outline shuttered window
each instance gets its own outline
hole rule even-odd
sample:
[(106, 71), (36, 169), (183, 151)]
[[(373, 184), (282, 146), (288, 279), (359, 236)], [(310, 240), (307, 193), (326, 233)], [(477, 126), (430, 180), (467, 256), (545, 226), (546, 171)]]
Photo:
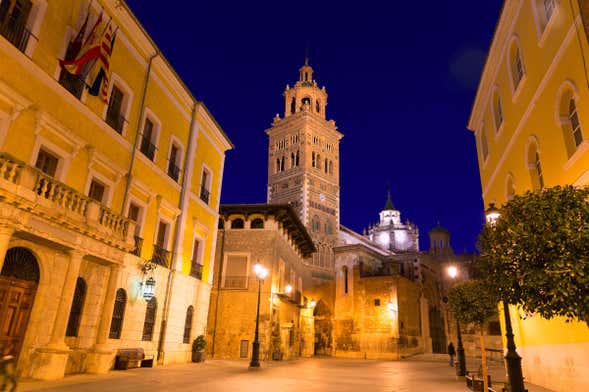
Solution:
[(124, 317), (125, 310), (127, 297), (126, 293), (124, 289), (121, 288), (117, 290), (115, 300), (111, 322), (109, 336), (110, 339), (120, 339), (121, 333)]

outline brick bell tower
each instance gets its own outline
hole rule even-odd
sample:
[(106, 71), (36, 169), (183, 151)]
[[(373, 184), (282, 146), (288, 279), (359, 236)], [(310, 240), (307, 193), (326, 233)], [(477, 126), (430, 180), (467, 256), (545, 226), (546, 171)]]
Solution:
[(299, 70), (299, 79), (292, 88), (287, 85), (283, 94), (285, 109), (283, 118), (277, 114), (272, 123), (272, 127), (266, 130), (269, 137), (268, 160), (268, 202), (277, 204), (288, 203), (295, 208), (314, 241), (318, 252), (308, 261), (314, 268), (331, 273), (334, 269), (333, 247), (337, 245), (340, 218), (339, 213), (339, 140), (344, 136), (336, 129), (335, 120), (326, 120), (327, 93), (324, 87), (319, 88), (317, 83), (313, 78), (313, 71), (307, 57), (304, 64)]

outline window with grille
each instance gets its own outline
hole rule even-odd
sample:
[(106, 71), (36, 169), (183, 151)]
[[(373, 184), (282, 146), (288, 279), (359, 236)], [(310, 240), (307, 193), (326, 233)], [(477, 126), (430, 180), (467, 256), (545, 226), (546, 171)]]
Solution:
[(201, 246), (201, 242), (197, 239), (195, 239), (193, 247), (193, 251), (191, 263), (191, 268), (190, 275), (198, 279), (202, 279), (202, 266), (200, 256)]
[(521, 54), (520, 48), (516, 48), (513, 60), (514, 64), (513, 63), (514, 81), (514, 88), (518, 88), (517, 87), (521, 81), (524, 75), (524, 71), (522, 59)]
[(227, 257), (227, 264), (225, 268), (225, 275), (223, 281), (223, 286), (226, 288), (242, 289), (247, 288), (247, 265), (248, 265), (246, 256), (239, 256), (233, 255)]
[(153, 128), (154, 130), (154, 124), (150, 119), (146, 119), (145, 121), (140, 149), (143, 154), (152, 161), (154, 160), (155, 152), (156, 149), (153, 140), (154, 133)]
[(104, 197), (106, 189), (105, 185), (104, 185), (95, 179), (92, 179), (92, 181), (90, 185), (88, 196), (93, 199), (101, 203), (105, 202), (104, 201)]
[(576, 147), (578, 147), (582, 143), (583, 139), (582, 131), (577, 111), (576, 104), (574, 98), (571, 98), (569, 105), (569, 117), (572, 130), (573, 139)]
[(190, 305), (187, 309), (185, 321), (183, 339), (183, 343), (187, 344), (190, 343), (191, 332), (193, 316), (193, 310), (194, 310), (192, 305)]
[(68, 321), (66, 332), (66, 336), (73, 337), (77, 337), (79, 329), (81, 317), (84, 305), (87, 288), (86, 282), (82, 277), (78, 277)]
[(30, 0), (4, 0), (0, 2), (0, 35), (2, 35), (22, 52), (24, 52), (31, 34), (27, 27), (27, 23), (33, 4)]
[(51, 177), (54, 177), (56, 173), (59, 160), (59, 158), (42, 148), (41, 148), (38, 153), (36, 162), (35, 167)]
[(123, 130), (124, 124), (126, 120), (124, 119), (122, 111), (123, 110), (124, 94), (116, 85), (113, 85), (108, 105), (106, 116), (106, 122), (116, 131), (121, 134)]
[(179, 170), (180, 150), (178, 146), (174, 144), (172, 144), (170, 151), (168, 166), (168, 174), (174, 181), (178, 182), (179, 178)]
[(143, 328), (142, 341), (152, 341), (153, 335), (157, 310), (157, 300), (153, 296), (147, 304), (145, 318)]
[(126, 292), (123, 288), (117, 289), (111, 322), (109, 336), (110, 339), (120, 339), (124, 317), (125, 310), (127, 297)]

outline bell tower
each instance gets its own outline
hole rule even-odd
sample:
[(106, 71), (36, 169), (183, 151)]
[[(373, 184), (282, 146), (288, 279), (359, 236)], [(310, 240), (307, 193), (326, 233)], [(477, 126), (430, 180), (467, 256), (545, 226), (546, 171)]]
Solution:
[(277, 114), (272, 123), (272, 127), (265, 131), (269, 137), (268, 160), (268, 203), (281, 204), (290, 204), (299, 214), (315, 243), (317, 250), (309, 264), (321, 271), (333, 272), (334, 266), (333, 247), (337, 245), (340, 218), (339, 217), (340, 190), (339, 183), (339, 140), (344, 136), (336, 129), (335, 120), (326, 120), (327, 93), (325, 87), (319, 87), (313, 76), (313, 70), (306, 57), (304, 65), (299, 69), (299, 79), (292, 88), (288, 84), (283, 94), (284, 100), (284, 114), (282, 118)]

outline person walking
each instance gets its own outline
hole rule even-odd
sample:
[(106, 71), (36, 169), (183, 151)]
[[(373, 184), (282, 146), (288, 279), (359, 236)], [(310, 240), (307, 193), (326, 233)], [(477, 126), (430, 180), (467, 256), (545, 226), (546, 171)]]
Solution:
[(448, 354), (450, 358), (450, 360), (449, 362), (451, 367), (454, 367), (454, 358), (456, 354), (456, 352), (454, 346), (452, 342), (450, 342), (447, 349)]

